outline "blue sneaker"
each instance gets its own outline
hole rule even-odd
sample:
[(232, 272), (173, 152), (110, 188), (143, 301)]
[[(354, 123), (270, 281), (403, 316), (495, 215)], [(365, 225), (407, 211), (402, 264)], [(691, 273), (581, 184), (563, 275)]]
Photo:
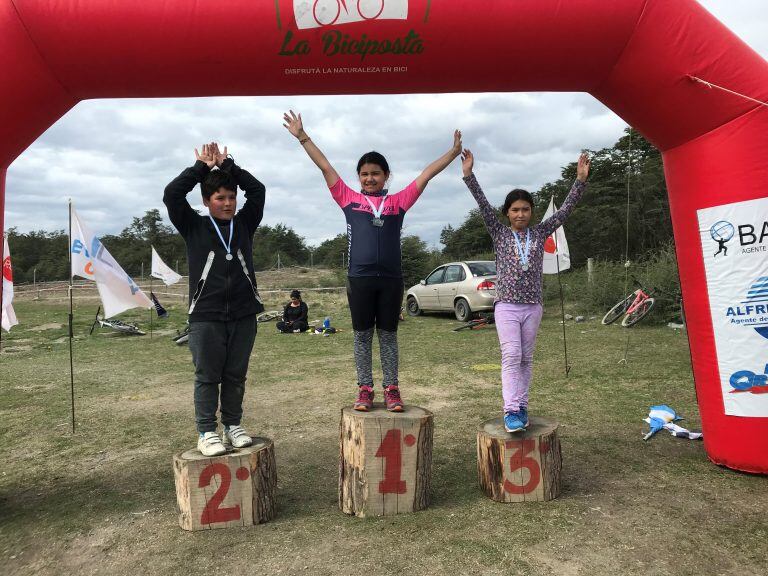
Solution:
[(522, 421), (524, 428), (528, 428), (529, 424), (529, 420), (527, 406), (521, 406), (519, 410), (519, 419)]
[[(526, 424), (521, 418), (521, 411), (515, 412), (509, 412), (505, 413), (504, 418), (504, 422), (505, 430), (510, 433), (524, 430)], [(527, 416), (526, 419), (527, 422)]]

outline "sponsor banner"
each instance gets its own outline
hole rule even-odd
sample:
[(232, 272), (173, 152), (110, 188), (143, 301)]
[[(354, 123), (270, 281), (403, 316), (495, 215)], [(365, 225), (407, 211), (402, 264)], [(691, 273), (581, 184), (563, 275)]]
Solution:
[(2, 309), (0, 309), (0, 326), (7, 331), (10, 331), (11, 327), (18, 324), (18, 323), (12, 303), (14, 295), (12, 267), (10, 253), (8, 245), (7, 238), (3, 235), (3, 244), (2, 257), (0, 260), (2, 273), (0, 276), (2, 279)]
[(719, 372), (726, 415), (753, 417), (768, 417), (768, 197), (698, 210), (698, 218)]
[(403, 20), (408, 18), (408, 0), (293, 0), (294, 15), (298, 29), (307, 29), (328, 26), (334, 26), (370, 20)]

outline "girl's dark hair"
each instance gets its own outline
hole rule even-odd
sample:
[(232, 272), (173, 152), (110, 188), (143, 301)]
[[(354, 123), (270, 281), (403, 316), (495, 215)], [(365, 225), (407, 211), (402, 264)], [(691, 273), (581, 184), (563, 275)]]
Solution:
[(518, 200), (522, 200), (529, 203), (533, 212), (535, 204), (532, 195), (528, 191), (521, 189), (514, 189), (508, 193), (505, 199), (502, 210), (502, 213), (505, 217), (511, 205)]
[(301, 299), (301, 293), (299, 290), (295, 289), (290, 292), (290, 297), (293, 298)]
[(359, 174), (362, 166), (367, 163), (379, 165), (383, 171), (389, 176), (390, 171), (389, 166), (386, 160), (383, 155), (375, 151), (373, 151), (363, 154), (363, 155), (358, 162), (357, 167), (357, 173)]

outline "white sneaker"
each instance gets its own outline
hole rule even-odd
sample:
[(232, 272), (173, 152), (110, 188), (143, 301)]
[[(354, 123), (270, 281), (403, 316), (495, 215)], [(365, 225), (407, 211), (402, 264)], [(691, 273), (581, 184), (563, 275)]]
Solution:
[(237, 425), (238, 426), (225, 426), (222, 436), (222, 440), (225, 446), (229, 445), (235, 448), (241, 448), (249, 446), (252, 444), (252, 439), (250, 436), (241, 426)]
[(199, 437), (197, 447), (200, 452), (205, 456), (217, 456), (225, 454), (227, 451), (226, 447), (222, 444), (220, 437), (214, 432), (206, 432)]

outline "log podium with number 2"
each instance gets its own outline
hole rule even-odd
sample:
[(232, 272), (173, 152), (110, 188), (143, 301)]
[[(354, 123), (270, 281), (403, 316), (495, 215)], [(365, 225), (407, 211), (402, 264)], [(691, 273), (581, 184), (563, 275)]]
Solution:
[(275, 515), (276, 468), (272, 441), (264, 438), (254, 438), (254, 445), (216, 457), (204, 457), (196, 448), (174, 456), (174, 470), (180, 525), (184, 530), (197, 530), (253, 525), (271, 520)]

